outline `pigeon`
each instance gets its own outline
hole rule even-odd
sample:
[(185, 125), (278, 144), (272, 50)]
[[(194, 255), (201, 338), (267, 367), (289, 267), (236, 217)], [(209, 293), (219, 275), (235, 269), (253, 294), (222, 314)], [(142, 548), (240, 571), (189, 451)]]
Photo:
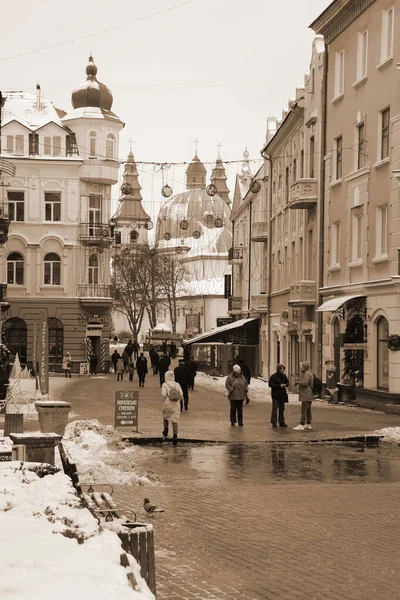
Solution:
[(160, 508), (151, 503), (149, 499), (145, 497), (143, 506), (146, 512), (150, 513), (159, 512), (164, 512), (164, 508)]

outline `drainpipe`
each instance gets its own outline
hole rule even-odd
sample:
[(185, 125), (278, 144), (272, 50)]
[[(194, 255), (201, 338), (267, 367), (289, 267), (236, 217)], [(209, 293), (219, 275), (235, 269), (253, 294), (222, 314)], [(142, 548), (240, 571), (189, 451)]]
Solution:
[[(326, 135), (327, 113), (326, 103), (327, 95), (328, 56), (328, 47), (325, 41), (324, 48), (323, 85), (321, 96), (321, 121), (322, 125), (321, 132), (320, 176), (319, 189), (319, 242), (318, 247), (319, 251), (318, 270), (318, 305), (322, 305), (322, 295), (320, 291), (324, 284), (324, 228), (325, 206), (325, 157), (327, 144)], [(317, 312), (317, 319), (318, 337), (317, 341), (318, 347), (317, 351), (318, 357), (318, 372), (321, 376), (323, 367), (322, 353), (323, 343), (323, 312)]]

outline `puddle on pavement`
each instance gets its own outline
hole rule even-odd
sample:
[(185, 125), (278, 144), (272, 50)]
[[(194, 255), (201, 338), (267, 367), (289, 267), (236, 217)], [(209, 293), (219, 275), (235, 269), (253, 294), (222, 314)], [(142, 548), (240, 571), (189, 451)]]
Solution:
[(225, 444), (223, 445), (180, 446), (176, 448), (168, 447), (160, 458), (153, 459), (152, 468), (157, 471), (160, 464), (160, 473), (166, 470), (171, 477), (203, 484), (223, 483), (237, 479), (242, 483), (256, 482), (265, 484), (305, 482), (346, 483), (376, 483), (400, 481), (400, 447), (393, 445), (383, 445), (373, 448), (348, 446), (339, 444), (304, 446), (280, 446), (272, 444)]

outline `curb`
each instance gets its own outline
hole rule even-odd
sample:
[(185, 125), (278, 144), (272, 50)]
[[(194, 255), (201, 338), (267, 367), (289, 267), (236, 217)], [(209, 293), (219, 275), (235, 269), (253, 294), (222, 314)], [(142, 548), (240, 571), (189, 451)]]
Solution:
[[(249, 440), (243, 441), (229, 440), (220, 440), (185, 438), (178, 438), (178, 445), (186, 444), (193, 445), (197, 444), (222, 445), (241, 445), (264, 444), (287, 445), (325, 444), (334, 443), (353, 443), (362, 444), (370, 447), (379, 445), (380, 440), (385, 437), (382, 435), (368, 435), (363, 435), (343, 437), (309, 440), (269, 440), (261, 441), (257, 440), (253, 441)], [(133, 437), (124, 437), (123, 435), (122, 440), (137, 445), (157, 445), (161, 446), (172, 442), (172, 438), (165, 442), (159, 437), (147, 437), (143, 438)]]

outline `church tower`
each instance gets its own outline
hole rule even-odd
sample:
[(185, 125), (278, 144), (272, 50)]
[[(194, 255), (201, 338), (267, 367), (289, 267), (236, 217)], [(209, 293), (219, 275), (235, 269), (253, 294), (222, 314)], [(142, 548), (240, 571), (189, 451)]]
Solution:
[(217, 193), (224, 201), (228, 206), (231, 202), (229, 195), (230, 191), (227, 185), (227, 178), (225, 168), (222, 161), (220, 154), (218, 152), (218, 156), (214, 167), (212, 171), (211, 179), (211, 183), (216, 187)]
[(194, 157), (188, 167), (186, 171), (186, 189), (190, 190), (194, 189), (201, 190), (206, 188), (206, 170), (203, 164), (200, 160), (196, 153)]

